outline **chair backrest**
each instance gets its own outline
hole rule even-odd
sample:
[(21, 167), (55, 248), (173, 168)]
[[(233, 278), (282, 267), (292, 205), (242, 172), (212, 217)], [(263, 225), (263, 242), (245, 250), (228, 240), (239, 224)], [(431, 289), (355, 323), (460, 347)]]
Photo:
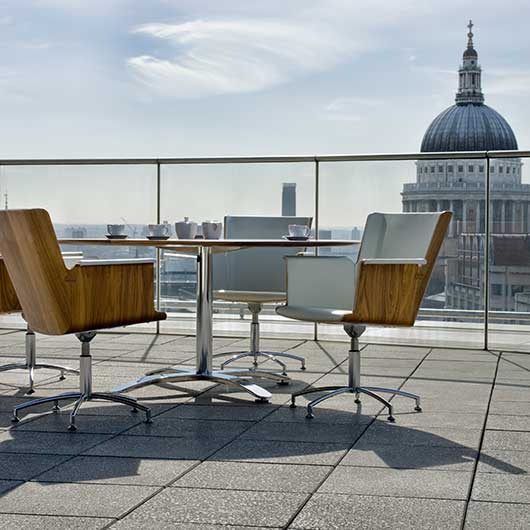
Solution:
[[(415, 320), (451, 218), (451, 212), (439, 212), (435, 213), (410, 213), (392, 214), (376, 213), (369, 215), (363, 236), (356, 269), (357, 280), (355, 294), (355, 302), (352, 315), (345, 317), (345, 321), (371, 324), (412, 326)], [(363, 260), (375, 259), (402, 260), (423, 258), (427, 263), (420, 266), (406, 263), (392, 264), (363, 263)]]
[(440, 213), (373, 213), (368, 216), (363, 235), (361, 246), (357, 260), (379, 258), (393, 259), (404, 258), (426, 258), (430, 244), (440, 217)]
[(0, 313), (4, 313), (17, 312), (21, 310), (21, 307), (3, 259), (0, 256)]
[(30, 209), (26, 210), (12, 210), (0, 211), (0, 251), (19, 300), (26, 320), (31, 328), (48, 334), (62, 334), (68, 327), (70, 312), (67, 282), (65, 278), (67, 271), (60, 250), (52, 223), (47, 211), (42, 209)]
[[(220, 289), (242, 291), (269, 292), (285, 292), (286, 284), (284, 256), (293, 255), (303, 250), (303, 247), (289, 248), (250, 248), (224, 253), (216, 256), (215, 266), (214, 289)], [(279, 239), (288, 234), (288, 225), (293, 224), (300, 224), (311, 226), (312, 217), (276, 216), (225, 216), (224, 221), (224, 239)]]

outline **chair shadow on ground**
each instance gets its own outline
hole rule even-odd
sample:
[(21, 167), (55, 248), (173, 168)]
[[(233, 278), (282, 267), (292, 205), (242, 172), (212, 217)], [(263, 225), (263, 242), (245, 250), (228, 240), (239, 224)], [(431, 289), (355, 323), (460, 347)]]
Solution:
[[(248, 421), (248, 428), (231, 436), (226, 435), (216, 444), (215, 432), (204, 438), (187, 434), (168, 437), (150, 435), (147, 427), (144, 436), (159, 439), (164, 438), (164, 444), (191, 444), (199, 450), (204, 449), (204, 456), (198, 459), (247, 462), (274, 462), (297, 461), (297, 457), (306, 458), (305, 463), (318, 463), (318, 457), (330, 453), (344, 453), (352, 448), (357, 452), (375, 453), (381, 464), (363, 463), (361, 454), (358, 466), (386, 466), (396, 469), (425, 469), (441, 467), (445, 470), (462, 469), (459, 465), (476, 461), (477, 450), (430, 432), (428, 426), (421, 428), (401, 426), (397, 414), (395, 425), (362, 412), (362, 406), (352, 403), (352, 411), (333, 409), (333, 402), (315, 409), (315, 420), (306, 420), (304, 405), (291, 409), (285, 405), (260, 405), (221, 386), (212, 386), (200, 392), (190, 392), (190, 388), (181, 388), (185, 393), (156, 403), (152, 403), (155, 422), (174, 421), (176, 417), (165, 414), (176, 406), (197, 407), (229, 407), (231, 413), (210, 421), (209, 430), (215, 429), (216, 422), (241, 420), (236, 409), (239, 405), (265, 407), (261, 421)], [(47, 432), (45, 424), (39, 430), (39, 419), (54, 414), (41, 407), (37, 411), (44, 416), (33, 416), (14, 425), (7, 425), (8, 418), (5, 414), (1, 427), (9, 430), (11, 438), (0, 443), (0, 453), (34, 454), (46, 459), (46, 454), (67, 454), (71, 450), (68, 462), (58, 465), (82, 466), (82, 472), (77, 472), (72, 480), (82, 483), (126, 479), (125, 483), (131, 483), (130, 478), (141, 474), (141, 463), (149, 457), (132, 457), (120, 454), (101, 456), (80, 455), (85, 449), (77, 450), (79, 437), (91, 433), (89, 424), (83, 429), (83, 422), (89, 416), (100, 419), (114, 415), (109, 408), (123, 406), (91, 403), (90, 413), (79, 417), (78, 424), (81, 430), (72, 434), (66, 431), (68, 411), (57, 415), (57, 421), (65, 426), (65, 431), (56, 428)], [(482, 452), (481, 462), (501, 472), (512, 474), (527, 474), (525, 470)], [(64, 433), (53, 446), (44, 451), (38, 436), (44, 432)], [(130, 425), (125, 425), (119, 436), (142, 424), (142, 417), (132, 416)], [(307, 386), (307, 382), (294, 380), (288, 388), (288, 393)], [(205, 418), (178, 418), (188, 422), (196, 422), (198, 434)], [(39, 479), (40, 472), (28, 479), (49, 485), (50, 476)], [(273, 393), (286, 393), (286, 387), (268, 385)], [(190, 458), (174, 456), (166, 460), (186, 460)], [(3, 397), (7, 399), (21, 398), (24, 394)], [(281, 413), (279, 420), (267, 416)], [(110, 466), (108, 456), (117, 456)], [(113, 417), (124, 417), (122, 410)], [(377, 431), (382, 434), (378, 440)], [(31, 440), (27, 433), (33, 433)], [(314, 454), (315, 462), (310, 461)], [(9, 476), (0, 477), (9, 480)], [(15, 489), (19, 483), (13, 483)]]

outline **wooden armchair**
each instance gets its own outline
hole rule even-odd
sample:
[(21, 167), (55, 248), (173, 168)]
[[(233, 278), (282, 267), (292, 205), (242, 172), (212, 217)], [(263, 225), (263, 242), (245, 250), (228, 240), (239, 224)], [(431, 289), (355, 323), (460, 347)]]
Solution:
[(277, 313), (290, 318), (321, 323), (342, 324), (351, 339), (348, 385), (343, 387), (312, 388), (292, 395), (291, 407), (295, 406), (296, 397), (314, 392), (331, 391), (309, 403), (307, 417), (313, 418), (313, 406), (336, 395), (349, 392), (356, 395), (355, 403), (360, 403), (360, 394), (365, 394), (381, 402), (388, 410), (388, 421), (394, 421), (392, 405), (375, 392), (398, 394), (416, 401), (415, 410), (421, 412), (420, 396), (396, 389), (360, 386), (360, 361), (359, 338), (367, 325), (386, 326), (413, 326), (452, 215), (451, 212), (433, 213), (371, 214), (367, 221), (357, 263), (346, 257), (287, 257), (287, 304), (277, 308)]
[[(41, 368), (56, 370), (60, 372), (60, 381), (65, 378), (64, 373), (80, 374), (78, 370), (65, 366), (47, 363), (38, 363), (36, 357), (36, 341), (35, 334), (28, 326), (25, 337), (25, 362), (10, 363), (0, 366), (0, 372), (18, 369), (23, 369), (28, 370), (29, 382), (29, 386), (26, 394), (30, 394), (34, 393), (34, 371)], [(21, 312), (22, 310), (19, 301), (5, 265), (3, 258), (0, 255), (0, 314)]]
[(18, 411), (46, 402), (53, 402), (56, 411), (60, 400), (76, 400), (70, 419), (69, 430), (75, 430), (75, 418), (83, 402), (93, 399), (103, 399), (130, 405), (134, 411), (141, 408), (146, 414), (146, 419), (150, 422), (150, 409), (137, 403), (135, 399), (117, 394), (92, 392), (90, 342), (95, 335), (95, 330), (165, 319), (167, 314), (154, 310), (154, 269), (152, 260), (84, 260), (70, 269), (65, 266), (50, 217), (44, 209), (10, 210), (0, 212), (0, 249), (25, 318), (31, 330), (50, 335), (63, 335), (75, 332), (82, 344), (80, 362), (80, 391), (32, 401), (14, 408), (14, 421), (18, 421)]

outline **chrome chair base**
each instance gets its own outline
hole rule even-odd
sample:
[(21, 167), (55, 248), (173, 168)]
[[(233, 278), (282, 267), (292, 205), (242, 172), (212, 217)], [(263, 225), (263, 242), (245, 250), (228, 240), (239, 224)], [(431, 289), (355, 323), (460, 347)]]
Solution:
[(35, 335), (33, 331), (28, 330), (25, 337), (26, 353), (26, 358), (25, 362), (16, 363), (12, 363), (0, 366), (0, 372), (3, 372), (18, 369), (28, 370), (29, 382), (29, 387), (26, 394), (30, 395), (34, 393), (34, 372), (38, 369), (47, 369), (56, 370), (60, 372), (59, 380), (65, 380), (65, 373), (67, 373), (79, 375), (79, 370), (65, 366), (46, 363), (36, 363), (36, 352)]
[(133, 412), (144, 411), (146, 416), (145, 423), (151, 423), (151, 412), (150, 408), (139, 404), (135, 398), (118, 395), (111, 393), (92, 392), (92, 358), (90, 354), (90, 342), (95, 336), (96, 332), (85, 332), (76, 334), (81, 343), (80, 370), (80, 390), (76, 392), (69, 392), (60, 394), (56, 396), (42, 398), (30, 401), (14, 407), (12, 421), (15, 423), (19, 422), (19, 411), (46, 403), (54, 403), (52, 411), (56, 412), (60, 411), (59, 402), (63, 400), (75, 400), (74, 406), (70, 416), (70, 423), (68, 429), (70, 431), (76, 431), (76, 417), (82, 404), (87, 401), (98, 400), (104, 400), (119, 403), (130, 406)]
[(283, 375), (287, 375), (287, 367), (285, 363), (277, 357), (295, 360), (301, 363), (301, 370), (306, 370), (305, 361), (303, 357), (285, 352), (253, 351), (243, 351), (239, 352), (225, 352), (212, 356), (216, 357), (228, 355), (233, 355), (219, 366), (222, 370), (231, 363), (240, 359), (248, 357), (253, 357), (253, 364), (254, 368), (258, 368), (258, 358), (263, 358), (277, 363), (281, 367)]
[(19, 405), (14, 408), (12, 422), (17, 423), (20, 419), (18, 415), (19, 411), (46, 403), (54, 403), (52, 410), (54, 413), (60, 411), (59, 402), (62, 400), (75, 400), (74, 406), (70, 416), (70, 422), (68, 428), (69, 431), (76, 431), (76, 417), (83, 403), (88, 401), (97, 400), (104, 400), (119, 403), (130, 406), (132, 413), (137, 413), (139, 409), (145, 412), (146, 418), (145, 423), (152, 423), (151, 416), (151, 412), (149, 408), (143, 405), (139, 404), (135, 398), (128, 397), (109, 393), (98, 393), (100, 392), (90, 393), (72, 392), (61, 394), (56, 396), (38, 399)]
[(269, 379), (282, 383), (289, 380), (284, 374), (271, 373), (265, 371), (238, 369), (222, 371), (218, 370), (199, 372), (195, 369), (162, 368), (137, 380), (114, 388), (111, 392), (124, 393), (153, 384), (166, 387), (170, 383), (179, 383), (202, 380), (233, 387), (251, 394), (259, 402), (268, 402), (273, 395), (262, 387), (244, 379), (246, 377), (251, 378), (255, 377)]
[(291, 398), (291, 408), (296, 408), (296, 398), (300, 396), (318, 392), (328, 392), (328, 393), (310, 402), (307, 406), (307, 411), (306, 418), (310, 419), (314, 418), (313, 408), (317, 405), (326, 400), (341, 394), (348, 393), (355, 394), (355, 403), (361, 404), (360, 394), (365, 394), (375, 399), (383, 404), (388, 409), (388, 422), (395, 422), (395, 418), (393, 415), (393, 405), (375, 392), (379, 391), (410, 398), (415, 400), (416, 405), (414, 410), (418, 412), (422, 412), (420, 401), (420, 396), (396, 389), (392, 389), (381, 387), (350, 387), (330, 386), (326, 387), (313, 388), (293, 394)]
[(361, 386), (360, 381), (360, 361), (359, 338), (365, 330), (365, 326), (356, 324), (347, 324), (343, 327), (351, 339), (351, 346), (349, 351), (348, 366), (348, 386), (331, 386), (315, 388), (311, 388), (292, 394), (290, 408), (296, 408), (296, 398), (300, 396), (318, 392), (329, 392), (308, 403), (306, 418), (310, 419), (314, 418), (313, 408), (322, 402), (333, 397), (346, 393), (350, 393), (355, 394), (355, 403), (360, 404), (360, 394), (364, 394), (369, 396), (378, 401), (385, 406), (388, 411), (388, 421), (392, 422), (396, 421), (393, 415), (393, 405), (387, 400), (380, 396), (377, 392), (387, 393), (401, 396), (415, 400), (415, 411), (422, 412), (420, 397), (415, 394), (398, 389), (394, 389), (383, 387)]
[(264, 358), (272, 361), (278, 364), (282, 369), (282, 374), (286, 376), (287, 365), (279, 358), (295, 360), (301, 363), (301, 370), (306, 370), (305, 359), (300, 356), (285, 352), (278, 352), (262, 351), (260, 348), (260, 333), (259, 314), (262, 308), (262, 303), (249, 303), (248, 307), (252, 315), (250, 338), (250, 351), (226, 352), (213, 355), (214, 358), (229, 355), (233, 355), (219, 366), (221, 370), (231, 363), (238, 360), (249, 357), (253, 357), (253, 364), (254, 368), (258, 368), (258, 358)]

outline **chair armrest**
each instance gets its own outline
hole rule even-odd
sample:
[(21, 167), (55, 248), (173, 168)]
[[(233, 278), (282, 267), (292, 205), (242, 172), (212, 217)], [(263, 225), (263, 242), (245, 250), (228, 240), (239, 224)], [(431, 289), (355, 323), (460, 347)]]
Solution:
[(287, 305), (303, 307), (313, 307), (352, 310), (354, 300), (355, 278), (355, 264), (349, 257), (337, 256), (290, 256), (285, 258), (287, 265)]
[(428, 261), (424, 258), (369, 258), (365, 259), (362, 259), (358, 262), (369, 265), (397, 265), (401, 264), (404, 265), (408, 264), (415, 265), (426, 265)]
[(93, 330), (166, 319), (165, 313), (156, 311), (154, 305), (154, 260), (134, 259), (124, 263), (119, 260), (87, 260), (88, 265), (80, 263), (67, 272), (66, 281), (69, 290), (71, 323), (68, 333), (80, 331)]
[(77, 264), (83, 267), (90, 266), (115, 265), (124, 265), (147, 264), (155, 264), (156, 260), (149, 258), (133, 258), (129, 259), (82, 259)]
[(430, 274), (430, 269), (423, 259), (401, 260), (363, 260), (358, 263), (355, 294), (355, 302), (352, 314), (344, 317), (344, 321), (370, 324), (400, 326), (412, 326), (416, 318)]

